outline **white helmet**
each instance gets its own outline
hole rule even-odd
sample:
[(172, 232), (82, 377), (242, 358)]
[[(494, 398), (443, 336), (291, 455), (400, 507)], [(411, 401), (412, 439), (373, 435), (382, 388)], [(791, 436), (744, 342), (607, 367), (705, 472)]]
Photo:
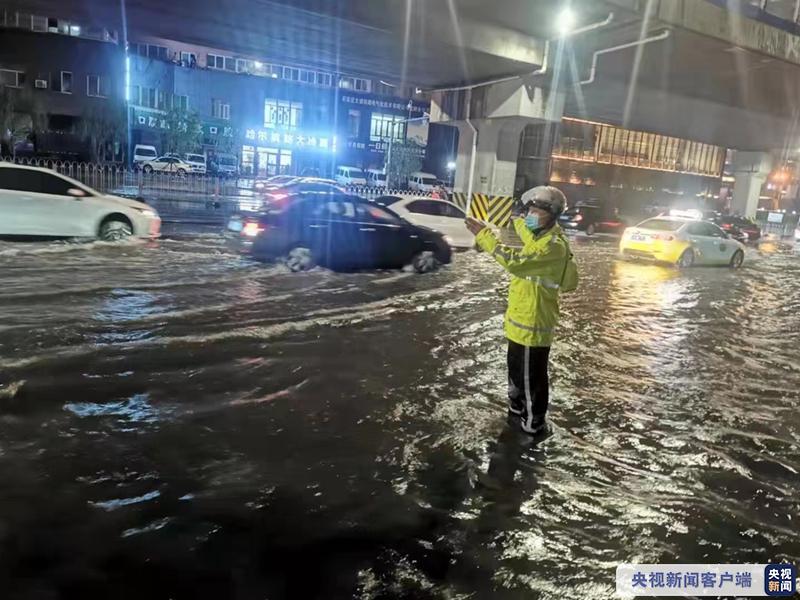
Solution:
[(526, 209), (531, 205), (537, 208), (544, 210), (557, 217), (567, 208), (567, 201), (565, 196), (562, 191), (555, 187), (551, 186), (537, 186), (523, 193), (521, 200), (522, 207)]

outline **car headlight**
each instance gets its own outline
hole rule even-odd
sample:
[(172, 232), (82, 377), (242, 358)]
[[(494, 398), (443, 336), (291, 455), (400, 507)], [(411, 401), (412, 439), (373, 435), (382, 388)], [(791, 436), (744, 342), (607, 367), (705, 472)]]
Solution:
[(138, 209), (141, 213), (143, 216), (151, 218), (157, 218), (158, 217), (158, 213), (154, 210), (150, 209)]

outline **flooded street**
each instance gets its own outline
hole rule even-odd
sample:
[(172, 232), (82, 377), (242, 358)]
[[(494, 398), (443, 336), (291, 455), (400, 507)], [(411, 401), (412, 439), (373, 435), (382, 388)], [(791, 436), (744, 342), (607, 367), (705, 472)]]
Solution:
[(505, 423), (505, 349), (502, 326), (507, 278), (487, 256), (471, 252), (458, 254), (453, 265), (429, 276), (397, 272), (341, 274), (320, 270), (298, 275), (236, 256), (214, 232), (126, 245), (0, 242), (0, 583), (5, 600), (31, 599), (524, 598), (613, 598), (617, 563), (764, 563), (800, 559), (800, 250), (771, 242), (749, 250), (743, 270), (697, 268), (687, 272), (618, 260), (612, 240), (578, 238), (572, 243), (583, 274), (580, 291), (562, 298), (563, 321), (552, 355), (551, 438), (531, 448)]

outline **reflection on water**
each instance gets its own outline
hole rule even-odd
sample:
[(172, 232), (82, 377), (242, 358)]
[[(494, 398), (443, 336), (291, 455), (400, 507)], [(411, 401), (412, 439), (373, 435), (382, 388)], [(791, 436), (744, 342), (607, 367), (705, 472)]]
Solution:
[(564, 297), (562, 330), (553, 351), (552, 436), (534, 445), (504, 424), (505, 351), (501, 328), (507, 282), (486, 255), (461, 253), (452, 267), (424, 277), (402, 272), (338, 274), (320, 270), (298, 276), (229, 254), (219, 236), (205, 235), (133, 245), (83, 244), (0, 245), (0, 569), (5, 598), (116, 597), (159, 598), (520, 598), (613, 598), (615, 566), (621, 562), (737, 562), (800, 561), (800, 395), (800, 318), (800, 264), (793, 248), (776, 244), (749, 251), (745, 269), (676, 269), (618, 261), (612, 244), (593, 240), (573, 244), (584, 274), (580, 291)]

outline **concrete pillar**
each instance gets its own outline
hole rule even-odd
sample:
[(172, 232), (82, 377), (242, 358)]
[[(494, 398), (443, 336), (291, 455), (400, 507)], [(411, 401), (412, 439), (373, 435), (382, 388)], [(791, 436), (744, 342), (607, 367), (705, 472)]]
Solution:
[[(469, 188), (470, 160), (475, 147), (475, 166), (472, 189), (476, 193), (495, 195), (510, 195), (514, 194), (521, 134), (526, 125), (534, 123), (558, 123), (563, 113), (564, 95), (538, 86), (525, 79), (519, 79), (479, 88), (456, 98), (446, 96), (455, 92), (435, 95), (431, 112), (433, 121), (457, 127), (459, 131), (459, 142), (454, 181), (454, 191), (466, 193)], [(470, 122), (465, 120), (469, 114)]]
[(737, 151), (734, 156), (733, 165), (733, 174), (735, 178), (735, 182), (733, 191), (732, 212), (747, 217), (755, 217), (762, 188), (771, 170), (772, 162), (770, 154), (761, 152), (745, 152)]
[[(476, 120), (471, 122), (477, 131), (477, 142), (475, 168), (473, 183), (473, 192), (492, 195), (512, 195), (514, 190), (520, 135), (527, 121), (520, 119), (502, 118)], [(454, 186), (454, 191), (467, 192), (474, 133), (469, 125), (463, 122), (459, 122), (454, 125), (459, 128), (459, 143)]]
[(468, 178), (470, 170), (470, 162), (473, 143), (474, 143), (475, 135), (470, 127), (464, 122), (455, 122), (451, 125), (458, 129), (459, 133), (458, 149), (456, 159), (456, 166), (454, 174), (454, 191), (459, 192), (466, 193), (468, 188)]

